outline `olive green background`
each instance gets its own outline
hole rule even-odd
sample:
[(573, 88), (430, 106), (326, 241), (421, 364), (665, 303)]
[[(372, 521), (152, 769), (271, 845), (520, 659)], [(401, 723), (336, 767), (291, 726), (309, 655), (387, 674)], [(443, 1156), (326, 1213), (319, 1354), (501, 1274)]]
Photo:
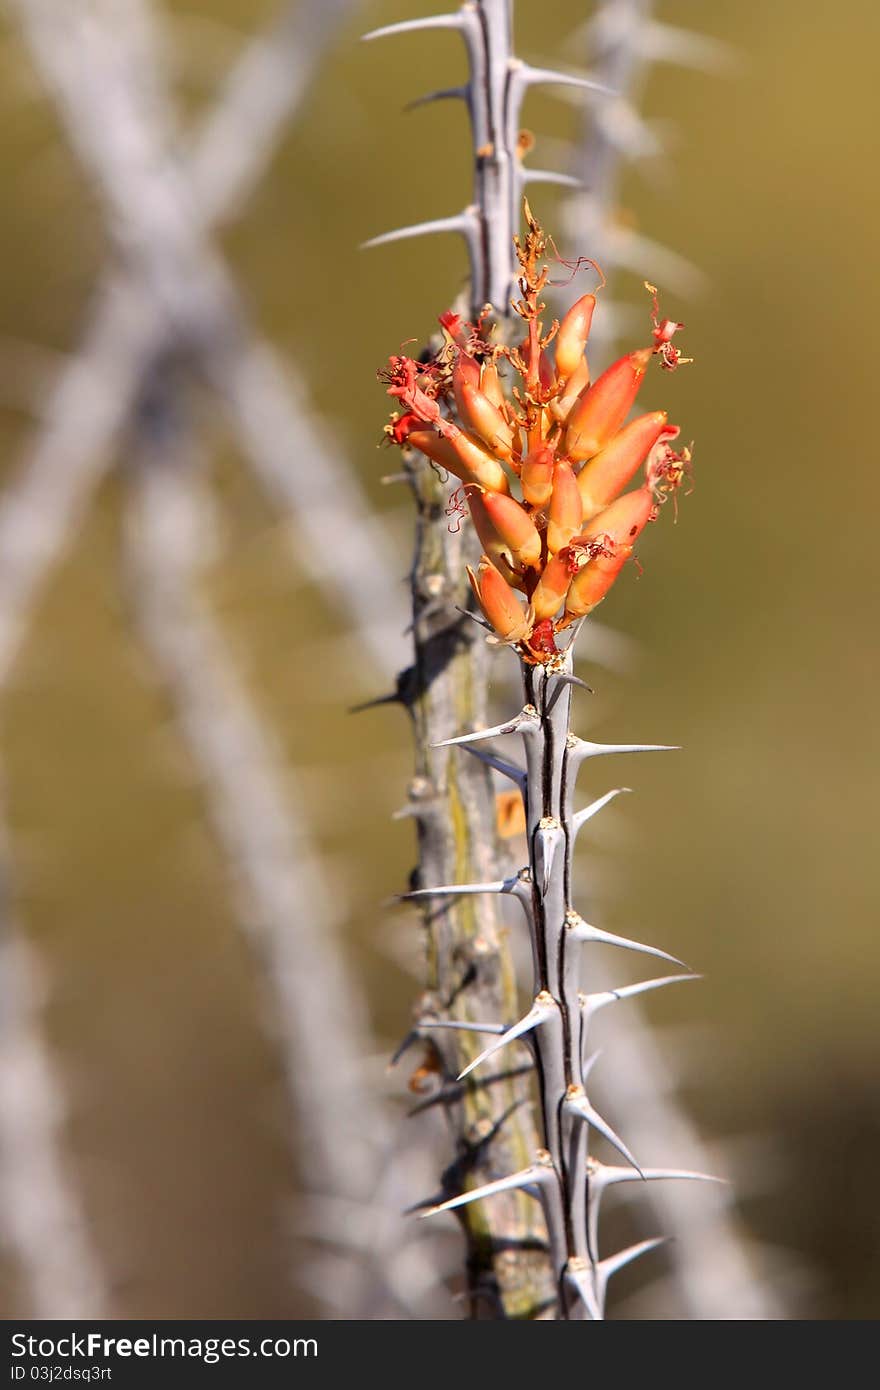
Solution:
[[(651, 1017), (689, 1031), (688, 1101), (710, 1135), (754, 1139), (768, 1169), (748, 1183), (743, 1210), (755, 1233), (796, 1257), (801, 1313), (818, 1318), (872, 1318), (880, 1306), (877, 867), (876, 334), (877, 322), (876, 62), (880, 16), (874, 0), (704, 4), (663, 0), (661, 15), (729, 41), (736, 61), (726, 75), (655, 69), (643, 108), (670, 129), (667, 160), (626, 180), (625, 216), (705, 271), (706, 291), (694, 300), (663, 294), (663, 310), (685, 320), (694, 366), (646, 387), (646, 407), (666, 406), (696, 442), (696, 488), (645, 540), (642, 578), (627, 572), (600, 617), (639, 641), (642, 657), (627, 676), (594, 672), (593, 731), (683, 744), (682, 753), (626, 769), (635, 787), (605, 855), (615, 885), (606, 925), (659, 941), (707, 973), (702, 986), (651, 1002)], [(128, 619), (119, 563), (123, 477), (108, 480), (42, 601), (2, 704), (2, 748), (19, 912), (47, 970), (46, 1025), (70, 1100), (65, 1139), (121, 1312), (132, 1317), (284, 1317), (311, 1309), (291, 1280), (290, 1232), (298, 1185), (287, 1156), (281, 1069), (261, 1026), (266, 993), (234, 920), (222, 857), (207, 825), (193, 768)], [(316, 406), (344, 441), (377, 509), (405, 509), (406, 497), (378, 484), (389, 458), (375, 451), (386, 404), (374, 370), (402, 340), (425, 334), (465, 273), (462, 246), (440, 239), (359, 253), (359, 241), (389, 227), (457, 210), (469, 197), (466, 117), (445, 104), (402, 115), (403, 103), (463, 71), (455, 36), (415, 36), (359, 47), (360, 29), (435, 7), (382, 0), (342, 33), (317, 87), (224, 247), (258, 321), (308, 377)], [(413, 985), (383, 950), (383, 899), (403, 884), (412, 858), (411, 828), (389, 822), (410, 766), (406, 718), (392, 707), (350, 717), (346, 706), (366, 692), (355, 668), (348, 689), (321, 667), (327, 637), (343, 626), (291, 566), (286, 536), (205, 406), (226, 525), (210, 591), (245, 674), (310, 792), (316, 833), (351, 901), (347, 945), (372, 999), (378, 1038), (392, 1039), (406, 1028)], [(2, 32), (0, 152), (7, 206), (0, 232), (0, 443), (4, 473), (12, 476), (32, 422), (21, 398), (42, 358), (75, 346), (106, 251), (99, 213), (10, 29)], [(216, 0), (170, 6), (183, 109), (193, 117), (272, 4)], [(524, 56), (576, 62), (577, 0), (521, 0), (517, 46)], [(525, 115), (552, 159), (577, 118), (572, 103), (536, 94)], [(9, 1271), (7, 1310), (24, 1314), (28, 1302)], [(557, 199), (541, 191), (534, 206), (552, 229)], [(327, 565), (346, 535), (327, 534)]]

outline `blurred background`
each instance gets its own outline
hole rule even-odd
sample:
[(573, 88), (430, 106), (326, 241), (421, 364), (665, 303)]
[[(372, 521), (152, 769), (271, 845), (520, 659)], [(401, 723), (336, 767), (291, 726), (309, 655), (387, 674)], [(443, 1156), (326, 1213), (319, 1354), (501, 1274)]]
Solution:
[[(4, 1315), (247, 1318), (334, 1315), (302, 1249), (319, 1218), (303, 1195), (302, 1123), (290, 1112), (290, 1033), (274, 1019), (280, 998), (309, 1007), (308, 937), (342, 943), (371, 1084), (404, 1094), (406, 1076), (384, 1079), (385, 1058), (410, 1025), (419, 933), (386, 908), (413, 866), (412, 822), (389, 819), (404, 798), (412, 760), (407, 716), (392, 704), (351, 716), (350, 706), (386, 692), (391, 666), (402, 661), (411, 516), (406, 489), (380, 483), (395, 461), (377, 449), (387, 405), (374, 371), (403, 340), (423, 337), (463, 283), (465, 251), (452, 236), (359, 251), (361, 241), (388, 228), (457, 211), (471, 196), (466, 114), (448, 102), (402, 112), (420, 93), (461, 80), (465, 64), (457, 36), (431, 32), (360, 46), (362, 31), (436, 8), (421, 1), (325, 5), (312, 79), (237, 188), (233, 137), (210, 120), (242, 57), (289, 9), (275, 0), (156, 3), (157, 37), (138, 31), (139, 4), (66, 3), (70, 24), (96, 10), (119, 28), (136, 74), (138, 42), (157, 45), (141, 96), (181, 180), (207, 190), (195, 236), (156, 195), (155, 223), (141, 219), (125, 161), (159, 179), (150, 141), (116, 112), (114, 86), (77, 97), (90, 61), (113, 63), (89, 24), (59, 45), (49, 0), (18, 0), (3, 7), (0, 157), (8, 194), (0, 238), (0, 650), (5, 863), (2, 1106)], [(600, 612), (626, 659), (589, 672), (591, 735), (681, 743), (683, 752), (629, 770), (637, 794), (614, 814), (595, 851), (606, 927), (659, 942), (707, 976), (646, 1008), (678, 1076), (677, 1097), (738, 1185), (741, 1217), (789, 1317), (871, 1319), (880, 1309), (877, 801), (877, 482), (871, 332), (878, 321), (875, 62), (880, 16), (872, 0), (713, 6), (658, 0), (657, 16), (709, 38), (697, 68), (650, 64), (637, 103), (660, 150), (628, 165), (614, 215), (620, 226), (675, 250), (695, 271), (646, 248), (644, 269), (618, 275), (614, 291), (647, 323), (646, 275), (661, 284), (663, 312), (685, 320), (693, 367), (650, 383), (645, 408), (667, 407), (695, 444), (695, 489), (645, 540), (642, 577), (629, 573)], [(517, 6), (517, 52), (574, 68), (585, 62), (583, 0)], [(583, 121), (581, 100), (540, 93), (525, 108), (540, 164), (564, 169)], [(182, 349), (151, 359), (157, 305), (188, 333), (206, 303), (207, 365), (177, 387)], [(273, 820), (280, 792), (301, 876), (293, 883), (276, 861), (248, 869), (248, 831)], [(566, 255), (595, 254), (565, 223), (565, 190), (539, 188), (531, 201)], [(361, 586), (350, 580), (367, 539), (385, 568)], [(237, 750), (225, 770), (209, 731), (220, 721)], [(200, 668), (231, 698), (232, 717), (197, 680)], [(301, 34), (281, 62), (312, 62)], [(287, 948), (271, 931), (292, 904)], [(66, 1235), (61, 1255), (50, 1234), (53, 1210)], [(175, 461), (198, 483), (177, 493)], [(404, 1105), (389, 1099), (390, 1125), (403, 1126)], [(131, 290), (132, 267), (145, 267), (147, 289)], [(401, 1184), (399, 1207), (427, 1195)], [(454, 1233), (442, 1273), (455, 1269)]]

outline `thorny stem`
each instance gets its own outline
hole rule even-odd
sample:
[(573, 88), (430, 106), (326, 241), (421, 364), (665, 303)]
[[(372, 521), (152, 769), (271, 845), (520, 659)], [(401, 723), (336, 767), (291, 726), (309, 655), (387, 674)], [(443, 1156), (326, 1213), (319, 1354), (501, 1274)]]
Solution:
[[(498, 858), (494, 794), (488, 768), (435, 745), (473, 723), (485, 723), (489, 652), (476, 625), (457, 610), (468, 602), (465, 562), (475, 547), (471, 530), (450, 531), (445, 509), (447, 490), (425, 460), (418, 456), (408, 465), (417, 511), (416, 549), (412, 573), (414, 664), (402, 683), (413, 722), (416, 765), (409, 798), (418, 829), (417, 887), (493, 880)], [(526, 1166), (537, 1142), (531, 1109), (529, 1077), (518, 1055), (458, 1085), (455, 1079), (473, 1054), (476, 1034), (436, 1029), (428, 1045), (439, 1075), (455, 1157), (444, 1177), (444, 1196), (454, 1196), (466, 1186), (480, 1186)], [(459, 1021), (514, 1017), (517, 1006), (516, 981), (496, 897), (485, 894), (430, 901), (423, 917), (427, 937), (428, 994), (420, 1003), (419, 1016)], [(471, 1316), (533, 1317), (553, 1298), (540, 1211), (525, 1195), (513, 1192), (463, 1210)]]
[[(540, 1088), (545, 1147), (550, 1155), (558, 1188), (557, 1201), (548, 1206), (553, 1257), (561, 1317), (588, 1317), (584, 1299), (569, 1298), (565, 1278), (571, 1261), (583, 1261), (591, 1273), (596, 1306), (601, 1309), (603, 1301), (595, 1273), (596, 1252), (589, 1249), (587, 1239), (587, 1122), (566, 1105), (567, 1099), (585, 1094), (584, 1033), (580, 996), (580, 944), (568, 938), (566, 924), (572, 919), (571, 872), (575, 832), (572, 823), (572, 789), (577, 770), (569, 756), (572, 742), (570, 723), (572, 688), (563, 678), (573, 673), (571, 644), (556, 668), (521, 662), (526, 709), (537, 711), (537, 721), (527, 723), (523, 737), (528, 775), (525, 798), (532, 899), (531, 930), (540, 971), (534, 989), (550, 996), (556, 1013), (533, 1031)], [(562, 1216), (562, 1228), (553, 1230), (553, 1211)]]
[[(425, 458), (414, 454), (406, 465), (417, 510), (412, 583), (414, 660), (399, 684), (414, 727), (415, 773), (409, 795), (418, 830), (417, 886), (493, 880), (500, 857), (496, 828), (496, 802), (489, 771), (474, 760), (461, 759), (434, 745), (485, 720), (490, 655), (476, 626), (460, 613), (470, 599), (464, 568), (480, 556), (472, 531), (451, 526), (446, 511), (448, 490)], [(515, 272), (513, 236), (518, 227), (521, 178), (517, 145), (520, 96), (510, 87), (513, 64), (511, 0), (480, 0), (459, 12), (470, 65), (467, 97), (474, 149), (474, 201), (463, 224), (471, 262), (470, 304), (475, 315), (489, 303), (502, 319), (508, 313)], [(525, 1166), (537, 1144), (525, 1054), (459, 1084), (455, 1079), (472, 1054), (476, 1035), (438, 1028), (430, 1034), (429, 1061), (437, 1067), (455, 1157), (444, 1175), (444, 1196), (454, 1196), (466, 1186), (480, 1186)], [(422, 915), (427, 939), (428, 991), (419, 1015), (452, 1021), (514, 1016), (517, 1005), (516, 981), (497, 898), (487, 894), (431, 901)], [(509, 1191), (491, 1203), (467, 1206), (461, 1214), (467, 1245), (467, 1284), (471, 1317), (531, 1318), (555, 1303), (540, 1208), (523, 1193)]]

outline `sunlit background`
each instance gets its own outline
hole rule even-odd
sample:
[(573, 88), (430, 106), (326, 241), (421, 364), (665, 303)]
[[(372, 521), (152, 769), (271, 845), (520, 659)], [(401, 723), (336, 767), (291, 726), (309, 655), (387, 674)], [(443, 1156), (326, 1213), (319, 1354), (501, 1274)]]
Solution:
[[(623, 670), (584, 672), (598, 691), (587, 712), (598, 735), (681, 743), (683, 752), (627, 770), (638, 792), (617, 812), (599, 852), (606, 926), (662, 943), (707, 977), (648, 1006), (682, 1075), (681, 1097), (738, 1185), (746, 1228), (768, 1252), (790, 1315), (834, 1319), (876, 1317), (880, 1303), (877, 856), (877, 469), (874, 401), (878, 209), (873, 165), (880, 14), (872, 0), (832, 6), (659, 0), (660, 15), (723, 43), (707, 70), (652, 66), (639, 106), (663, 138), (664, 152), (626, 174), (619, 219), (688, 260), (700, 275), (663, 289), (663, 310), (685, 321), (692, 367), (649, 384), (646, 407), (666, 406), (696, 443), (694, 490), (645, 540), (642, 577), (628, 572), (600, 614), (638, 653)], [(39, 973), (37, 1018), (65, 1108), (58, 1130), (65, 1178), (81, 1207), (114, 1314), (127, 1317), (277, 1318), (315, 1314), (321, 1303), (301, 1274), (303, 1213), (281, 1058), (268, 1023), (272, 994), (237, 911), (229, 865), (208, 815), (196, 765), (132, 616), (132, 573), (123, 556), (133, 465), (123, 438), (37, 600), (3, 693), (2, 755), (13, 929), (31, 943)], [(386, 228), (457, 211), (470, 197), (466, 114), (447, 102), (404, 113), (407, 101), (464, 75), (457, 36), (431, 33), (360, 46), (361, 31), (435, 6), (386, 1), (352, 6), (268, 169), (217, 239), (254, 322), (304, 378), (322, 429), (345, 451), (386, 531), (403, 612), (411, 517), (405, 488), (380, 485), (395, 460), (377, 449), (387, 405), (374, 371), (403, 340), (422, 337), (461, 287), (466, 257), (456, 238), (434, 238), (360, 252), (359, 243)], [(407, 972), (386, 900), (404, 886), (414, 858), (411, 822), (389, 819), (403, 799), (412, 759), (406, 715), (391, 704), (351, 716), (349, 706), (385, 692), (340, 612), (296, 562), (296, 530), (256, 483), (223, 410), (207, 386), (191, 398), (217, 513), (205, 589), (240, 673), (278, 743), (342, 911), (346, 956), (370, 1003), (376, 1060), (407, 1030), (418, 982)], [(5, 485), (18, 478), (56, 376), (79, 349), (100, 281), (114, 265), (102, 212), (8, 12), (0, 52), (0, 159), (7, 195), (0, 240), (0, 425)], [(174, 85), (181, 123), (196, 129), (243, 46), (276, 11), (275, 0), (162, 4), (164, 73)], [(533, 60), (580, 64), (583, 0), (520, 0), (517, 50)], [(578, 100), (540, 94), (525, 109), (543, 162), (561, 168), (581, 118)], [(3, 1265), (6, 1316), (33, 1312), (32, 1292), (11, 1246)], [(647, 324), (644, 278), (664, 275), (652, 264), (616, 283)], [(550, 229), (562, 222), (560, 191), (537, 189), (532, 202)], [(327, 518), (327, 568), (349, 541)], [(318, 454), (289, 458), (293, 474), (323, 467)], [(565, 254), (592, 254), (568, 237)]]

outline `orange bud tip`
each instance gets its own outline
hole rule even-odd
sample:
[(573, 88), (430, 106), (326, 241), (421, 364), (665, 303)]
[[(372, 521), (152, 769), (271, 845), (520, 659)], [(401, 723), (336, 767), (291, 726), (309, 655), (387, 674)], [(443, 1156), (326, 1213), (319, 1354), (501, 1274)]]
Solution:
[(461, 351), (456, 356), (455, 365), (453, 369), (453, 385), (456, 395), (461, 386), (466, 383), (471, 385), (479, 386), (480, 378), (480, 367), (476, 360), (468, 353)]
[(579, 396), (567, 418), (562, 450), (573, 463), (594, 457), (608, 444), (623, 423), (634, 402), (652, 355), (652, 349), (642, 349), (619, 359)]
[(497, 368), (494, 363), (488, 362), (483, 365), (479, 383), (480, 388), (492, 403), (500, 410), (506, 409), (506, 403)]
[(497, 494), (486, 494), (482, 500), (484, 509), (497, 535), (509, 550), (515, 564), (536, 568), (540, 564), (542, 547), (539, 533), (533, 522), (521, 505), (510, 497)]
[(645, 459), (651, 460), (659, 440), (670, 437), (666, 412), (657, 411), (639, 417), (628, 424), (615, 435), (602, 451), (590, 460), (578, 475), (577, 482), (582, 503), (584, 520), (589, 520), (618, 496), (634, 476)]
[(547, 512), (547, 542), (549, 551), (554, 554), (565, 548), (580, 529), (583, 521), (583, 509), (577, 480), (570, 464), (561, 460), (555, 466), (553, 476), (553, 489)]
[(588, 615), (604, 598), (616, 580), (631, 553), (631, 546), (622, 545), (618, 547), (598, 550), (583, 566), (573, 578), (566, 598), (564, 614), (559, 626), (564, 627)]
[(592, 294), (586, 294), (574, 303), (562, 319), (556, 339), (555, 352), (556, 375), (561, 385), (567, 382), (582, 361), (590, 331), (592, 319), (596, 304), (596, 297)]
[(550, 410), (554, 419), (564, 423), (578, 398), (581, 394), (590, 384), (590, 373), (587, 358), (583, 357), (565, 385), (563, 391), (555, 400), (550, 403)]
[(613, 546), (633, 545), (643, 529), (656, 514), (656, 502), (651, 488), (646, 485), (619, 498), (593, 518), (574, 544), (586, 544), (601, 539)]
[(543, 508), (550, 500), (553, 489), (553, 476), (555, 461), (553, 452), (547, 445), (539, 445), (522, 462), (520, 477), (524, 498), (532, 507)]
[(532, 605), (537, 622), (551, 619), (557, 614), (564, 600), (572, 578), (572, 555), (565, 549), (551, 558), (543, 570), (532, 596)]
[(460, 417), (465, 425), (476, 433), (490, 450), (500, 458), (507, 461), (511, 458), (514, 438), (513, 430), (498, 408), (480, 388), (465, 378), (456, 386), (456, 398)]
[(481, 609), (497, 634), (505, 642), (523, 641), (532, 629), (531, 613), (524, 609), (513, 591), (498, 572), (484, 557), (481, 563), (478, 577), (469, 569), (469, 579)]

